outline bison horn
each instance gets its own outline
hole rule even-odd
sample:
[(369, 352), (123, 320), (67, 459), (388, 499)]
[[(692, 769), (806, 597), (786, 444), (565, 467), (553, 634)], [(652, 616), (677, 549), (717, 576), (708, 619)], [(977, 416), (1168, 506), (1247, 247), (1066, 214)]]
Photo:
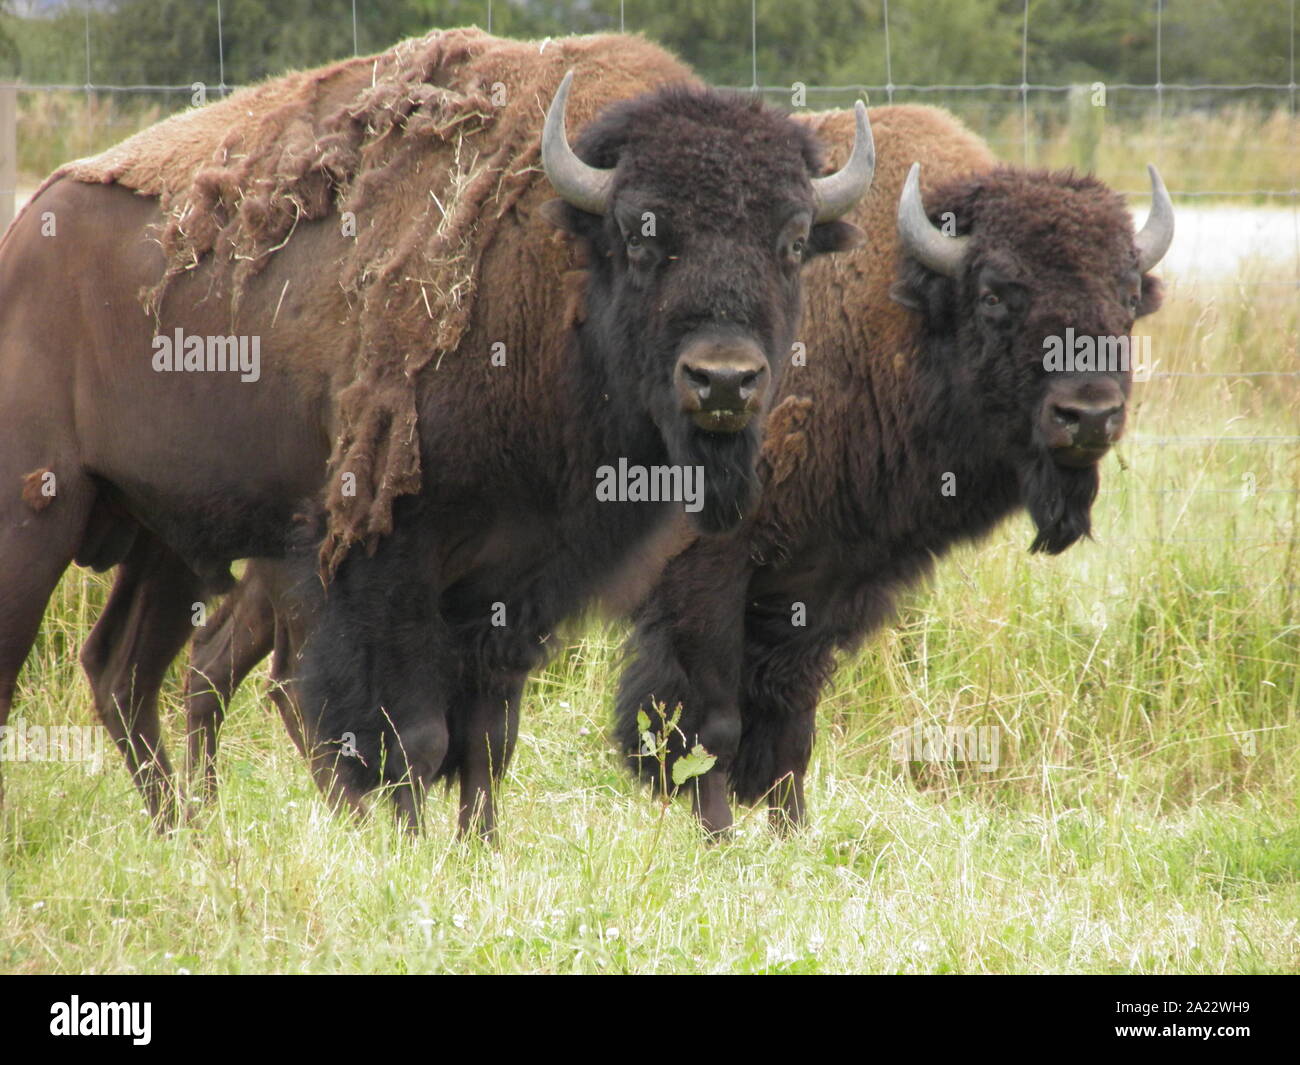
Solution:
[(1139, 271), (1144, 274), (1154, 268), (1166, 254), (1174, 236), (1174, 212), (1171, 200), (1157, 168), (1149, 163), (1148, 168), (1151, 185), (1151, 207), (1146, 221), (1142, 229), (1135, 237), (1135, 245), (1138, 253)]
[(816, 208), (814, 222), (818, 224), (832, 221), (839, 218), (852, 208), (870, 188), (873, 179), (875, 166), (875, 149), (871, 126), (865, 105), (859, 100), (855, 105), (855, 139), (852, 151), (846, 164), (836, 173), (811, 180)]
[(542, 138), (541, 155), (544, 170), (552, 185), (563, 199), (580, 210), (599, 215), (605, 213), (614, 171), (590, 166), (577, 157), (570, 147), (565, 130), (565, 117), (566, 103), (573, 76), (571, 69), (563, 79), (547, 111)]
[(913, 163), (906, 180), (900, 199), (897, 218), (900, 238), (904, 249), (910, 256), (937, 273), (956, 278), (970, 237), (966, 236), (955, 237), (945, 234), (931, 223), (924, 208), (919, 189), (919, 163)]

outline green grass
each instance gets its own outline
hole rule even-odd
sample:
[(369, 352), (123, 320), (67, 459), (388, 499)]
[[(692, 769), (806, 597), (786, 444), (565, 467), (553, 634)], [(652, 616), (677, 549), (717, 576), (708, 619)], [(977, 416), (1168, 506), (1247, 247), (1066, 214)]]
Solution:
[[(620, 630), (591, 630), (529, 685), (520, 747), (501, 793), (503, 829), (495, 849), (455, 842), (451, 801), (435, 794), (432, 831), (416, 842), (400, 836), (384, 815), (355, 828), (330, 817), (267, 703), (263, 676), (242, 690), (223, 737), (223, 798), (204, 823), (158, 839), (114, 752), (98, 775), (71, 764), (9, 764), (0, 853), (0, 970), (22, 972), (700, 972), (1300, 972), (1300, 449), (1293, 445), (1140, 444), (1147, 437), (1294, 435), (1300, 425), (1298, 378), (1161, 378), (1137, 387), (1131, 441), (1105, 465), (1096, 540), (1053, 560), (1027, 556), (1028, 519), (1011, 521), (986, 544), (948, 557), (930, 586), (908, 595), (897, 622), (841, 667), (825, 699), (810, 786), (813, 825), (790, 840), (771, 835), (762, 812), (744, 812), (732, 842), (705, 847), (684, 803), (662, 808), (625, 778), (604, 737)], [(1175, 290), (1149, 328), (1163, 370), (1297, 369), (1297, 319), (1293, 293)], [(90, 723), (91, 704), (74, 656), (102, 601), (105, 581), (76, 571), (65, 578), (22, 679), (15, 715), (30, 724)], [(890, 759), (890, 735), (918, 723), (998, 726), (1003, 740), (997, 769), (899, 763)], [(173, 754), (181, 751), (176, 685), (165, 702)]]

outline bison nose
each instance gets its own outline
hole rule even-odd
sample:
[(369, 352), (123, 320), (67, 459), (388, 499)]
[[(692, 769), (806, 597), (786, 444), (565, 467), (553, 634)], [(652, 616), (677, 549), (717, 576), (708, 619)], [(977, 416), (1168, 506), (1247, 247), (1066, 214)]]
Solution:
[(1055, 424), (1071, 438), (1071, 442), (1075, 447), (1095, 450), (1108, 448), (1119, 436), (1124, 422), (1124, 405), (1107, 405), (1079, 403), (1070, 404), (1054, 403), (1051, 407), (1051, 417)]
[(700, 428), (715, 432), (737, 432), (744, 428), (762, 405), (769, 379), (767, 363), (757, 346), (747, 341), (696, 341), (688, 346), (678, 359), (675, 369), (674, 382), (683, 412), (689, 414)]
[(1118, 386), (1111, 383), (1112, 387), (1095, 388), (1087, 391), (1047, 397), (1040, 420), (1040, 428), (1044, 440), (1057, 464), (1069, 467), (1085, 467), (1098, 461), (1122, 434), (1125, 422), (1125, 399)]
[(1044, 399), (1039, 416), (1039, 432), (1042, 440), (1058, 464), (1069, 467), (1084, 467), (1097, 462), (1124, 432), (1126, 395), (1120, 383), (1108, 375), (1087, 375), (1054, 382)]

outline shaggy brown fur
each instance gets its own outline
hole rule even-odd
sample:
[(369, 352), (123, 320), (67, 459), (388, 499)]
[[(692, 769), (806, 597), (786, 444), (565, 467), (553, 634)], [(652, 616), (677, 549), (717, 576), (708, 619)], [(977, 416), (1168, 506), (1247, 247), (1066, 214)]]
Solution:
[[(581, 128), (604, 105), (662, 83), (694, 81), (690, 68), (640, 37), (602, 35), (537, 42), (501, 40), (473, 28), (437, 31), (380, 53), (281, 77), (153, 126), (100, 155), (67, 164), (50, 177), (117, 185), (159, 199), (166, 218), (159, 237), (167, 259), (166, 273), (145, 299), (154, 313), (175, 279), (211, 255), (231, 293), (231, 333), (236, 332), (242, 294), (302, 222), (352, 212), (357, 239), (336, 267), (344, 294), (358, 309), (352, 366), (326, 368), (341, 384), (326, 506), (330, 522), (320, 561), (330, 574), (353, 545), (391, 532), (393, 499), (418, 491), (421, 483), (416, 423), (416, 380), (421, 371), (457, 350), (474, 310), (481, 254), (512, 207), (528, 212), (549, 194), (538, 180), (540, 117), (567, 69), (581, 70), (567, 108), (570, 128)], [(568, 246), (554, 242), (545, 268), (558, 273), (570, 267)], [(493, 279), (509, 292), (521, 286), (521, 277)], [(501, 101), (534, 101), (531, 107), (497, 107)]]
[[(928, 202), (939, 184), (993, 167), (998, 161), (984, 142), (949, 112), (929, 106), (901, 105), (870, 110), (877, 147), (877, 167), (872, 189), (848, 217), (867, 234), (867, 242), (852, 254), (828, 258), (811, 266), (804, 295), (803, 333), (807, 349), (806, 365), (793, 367), (786, 379), (783, 400), (770, 417), (761, 461), (769, 484), (783, 486), (781, 494), (766, 493), (756, 525), (766, 554), (781, 553), (812, 524), (824, 520), (827, 487), (851, 497), (861, 471), (846, 463), (839, 449), (849, 442), (847, 427), (858, 426), (869, 412), (883, 421), (869, 431), (882, 437), (900, 436), (899, 413), (911, 385), (911, 362), (916, 344), (915, 314), (889, 297), (898, 278), (899, 253), (896, 214), (903, 183), (913, 161), (922, 160), (922, 191)], [(827, 147), (831, 167), (841, 163), (853, 141), (852, 115), (845, 110), (796, 117), (808, 123)]]

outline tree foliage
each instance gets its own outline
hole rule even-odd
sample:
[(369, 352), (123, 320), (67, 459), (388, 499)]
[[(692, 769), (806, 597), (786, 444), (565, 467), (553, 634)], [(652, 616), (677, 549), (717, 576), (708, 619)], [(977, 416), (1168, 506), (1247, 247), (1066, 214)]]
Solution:
[[(754, 77), (763, 85), (886, 84), (1020, 84), (1025, 0), (889, 0), (889, 65), (886, 61), (884, 2), (874, 0), (758, 0), (754, 24), (749, 0), (402, 0), (356, 0), (355, 48), (364, 54), (434, 27), (480, 24), (498, 33), (528, 37), (618, 29), (623, 24), (669, 46), (714, 83), (747, 87)], [(87, 40), (91, 81), (97, 84), (220, 84), (243, 84), (293, 68), (313, 65), (354, 52), (353, 0), (223, 0), (220, 36), (215, 0), (5, 0), (0, 3), (0, 77), (19, 76), (32, 83), (83, 84), (87, 75)], [(1025, 73), (1031, 83), (1094, 81), (1153, 83), (1158, 75), (1156, 5), (1148, 0), (1030, 0)], [(1170, 0), (1164, 5), (1160, 75), (1165, 83), (1288, 82), (1292, 31), (1288, 6), (1273, 0)]]

